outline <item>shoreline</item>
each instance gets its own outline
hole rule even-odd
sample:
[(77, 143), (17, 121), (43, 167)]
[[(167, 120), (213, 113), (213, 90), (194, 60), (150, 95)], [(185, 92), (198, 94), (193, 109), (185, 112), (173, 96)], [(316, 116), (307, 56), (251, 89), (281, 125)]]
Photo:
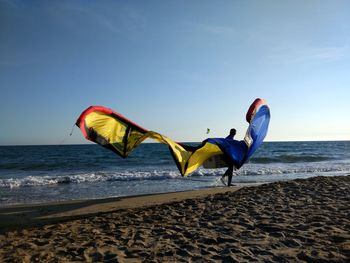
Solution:
[(202, 262), (246, 262), (257, 261), (280, 262), (350, 262), (350, 175), (330, 177), (317, 177), (238, 188), (213, 188), (221, 191), (214, 193), (212, 188), (204, 190), (142, 196), (91, 204), (73, 203), (67, 210), (61, 209), (68, 204), (61, 204), (54, 208), (41, 206), (37, 209), (31, 210), (26, 206), (8, 211), (2, 211), (2, 215), (24, 217), (25, 213), (42, 213), (40, 217), (42, 221), (35, 221), (34, 225), (27, 224), (19, 228), (7, 226), (7, 230), (0, 234), (0, 262), (65, 261), (73, 261), (90, 262), (94, 261), (111, 262), (187, 262), (191, 261)]
[(117, 197), (112, 197), (95, 199), (77, 200), (38, 203), (30, 204), (21, 204), (7, 205), (0, 207), (0, 234), (12, 230), (19, 230), (30, 227), (36, 227), (51, 223), (55, 223), (88, 217), (93, 215), (113, 212), (119, 210), (150, 206), (186, 200), (187, 199), (199, 198), (214, 194), (220, 193), (233, 192), (238, 190), (244, 186), (234, 186), (230, 187), (209, 187), (197, 190), (181, 191), (165, 193), (145, 194), (141, 195)]

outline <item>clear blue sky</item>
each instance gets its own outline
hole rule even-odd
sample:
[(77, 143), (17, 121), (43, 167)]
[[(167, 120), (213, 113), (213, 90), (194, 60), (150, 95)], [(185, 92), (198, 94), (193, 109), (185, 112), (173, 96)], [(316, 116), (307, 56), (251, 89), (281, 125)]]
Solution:
[[(186, 1), (22, 1), (0, 0), (0, 145), (15, 144), (58, 144), (69, 132), (76, 119), (85, 108), (91, 105), (103, 105), (119, 112), (148, 129), (159, 132), (177, 141), (199, 141), (206, 138), (206, 129), (211, 128), (211, 136), (225, 137), (231, 127), (237, 127), (239, 138), (243, 138), (246, 129), (245, 114), (251, 102), (257, 97), (266, 99), (271, 109), (272, 117), (267, 140), (350, 140), (350, 1)], [(86, 143), (77, 127), (72, 136), (63, 143)]]

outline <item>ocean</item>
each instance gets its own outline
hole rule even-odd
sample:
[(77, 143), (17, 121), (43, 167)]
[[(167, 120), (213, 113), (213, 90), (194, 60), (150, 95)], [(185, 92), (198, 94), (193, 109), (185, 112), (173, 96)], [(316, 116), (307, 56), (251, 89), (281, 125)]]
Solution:
[[(205, 169), (201, 168), (188, 177), (182, 177), (178, 171), (167, 146), (156, 143), (144, 143), (134, 150), (127, 159), (123, 159), (107, 149), (95, 144), (79, 145), (15, 146), (0, 146), (0, 206), (6, 205), (103, 198), (191, 190), (209, 187), (218, 187), (223, 186), (219, 179), (226, 169)], [(233, 179), (233, 183), (239, 185), (262, 183), (312, 177), (320, 175), (331, 176), (350, 174), (350, 141), (323, 141), (321, 142), (265, 142), (249, 161), (241, 168)]]

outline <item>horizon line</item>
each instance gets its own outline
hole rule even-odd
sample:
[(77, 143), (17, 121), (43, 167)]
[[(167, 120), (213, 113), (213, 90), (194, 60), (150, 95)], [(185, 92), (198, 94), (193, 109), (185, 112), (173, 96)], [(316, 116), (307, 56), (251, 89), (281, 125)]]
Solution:
[[(59, 144), (11, 144), (6, 144), (0, 145), (0, 147), (22, 146), (60, 146), (79, 145), (98, 145), (98, 144), (91, 142), (92, 143), (86, 142), (88, 143), (79, 143)], [(264, 143), (272, 143), (277, 142), (275, 143), (292, 142), (350, 142), (350, 139), (336, 139), (330, 140), (324, 139), (326, 140), (272, 140), (262, 142)], [(183, 144), (190, 143), (201, 143), (201, 141), (186, 141), (182, 142), (178, 142), (181, 143), (185, 143)], [(163, 143), (155, 142), (143, 142), (143, 144), (161, 144)]]

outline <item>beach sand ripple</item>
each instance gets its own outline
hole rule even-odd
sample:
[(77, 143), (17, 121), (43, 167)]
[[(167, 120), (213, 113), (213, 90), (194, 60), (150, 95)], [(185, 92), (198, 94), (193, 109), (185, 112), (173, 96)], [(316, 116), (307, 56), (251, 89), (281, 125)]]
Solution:
[(251, 187), (245, 187), (235, 192), (211, 194), (209, 189), (207, 196), (162, 204), (119, 210), (53, 224), (8, 231), (0, 235), (0, 262), (72, 262), (76, 261), (91, 262), (259, 262), (350, 262), (350, 176), (340, 176), (338, 177), (318, 177), (309, 179), (275, 183)]

